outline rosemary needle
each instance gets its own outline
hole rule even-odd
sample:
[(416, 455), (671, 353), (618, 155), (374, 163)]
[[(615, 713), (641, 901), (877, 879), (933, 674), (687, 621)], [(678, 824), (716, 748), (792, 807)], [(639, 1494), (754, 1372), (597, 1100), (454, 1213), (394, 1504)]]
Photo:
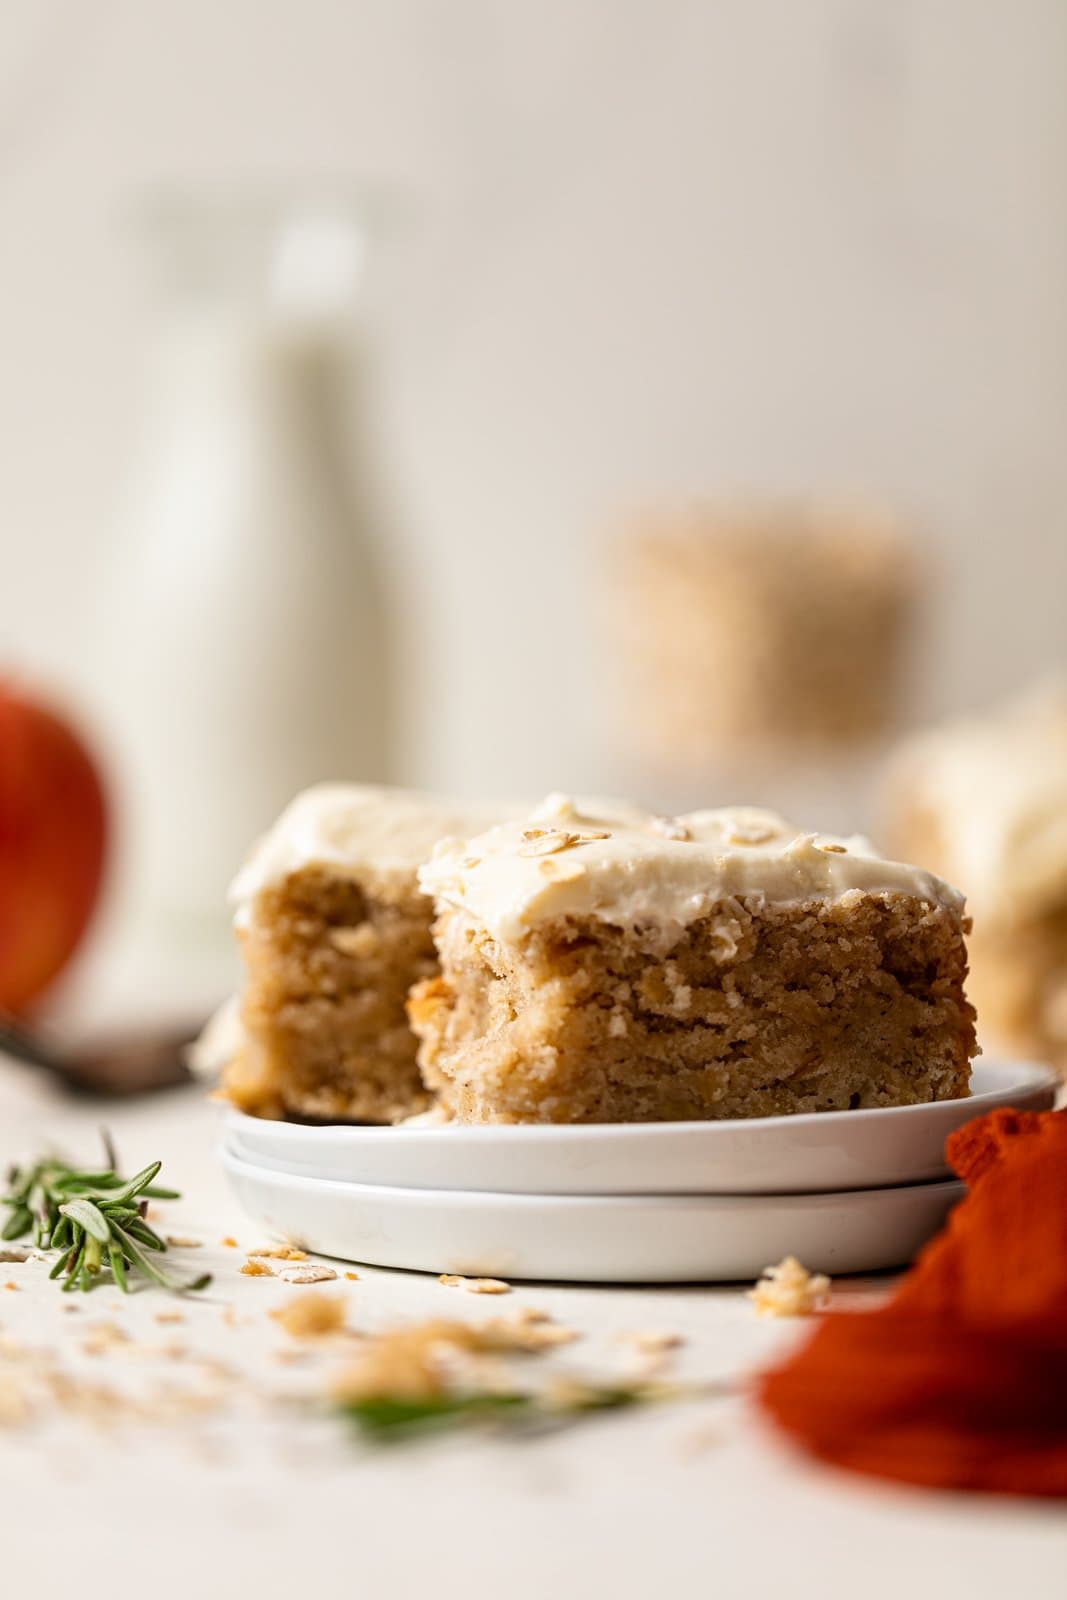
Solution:
[(162, 1164), (157, 1160), (128, 1180), (120, 1176), (110, 1140), (104, 1139), (109, 1166), (101, 1170), (80, 1170), (57, 1158), (47, 1158), (29, 1166), (11, 1168), (8, 1190), (0, 1199), (9, 1213), (0, 1238), (11, 1241), (30, 1234), (36, 1248), (58, 1252), (49, 1277), (62, 1280), (63, 1291), (86, 1290), (109, 1280), (123, 1292), (129, 1292), (128, 1274), (135, 1273), (164, 1289), (179, 1293), (203, 1289), (210, 1281), (210, 1274), (184, 1281), (167, 1272), (151, 1255), (165, 1252), (166, 1244), (146, 1220), (149, 1199), (177, 1199), (179, 1194), (154, 1183)]

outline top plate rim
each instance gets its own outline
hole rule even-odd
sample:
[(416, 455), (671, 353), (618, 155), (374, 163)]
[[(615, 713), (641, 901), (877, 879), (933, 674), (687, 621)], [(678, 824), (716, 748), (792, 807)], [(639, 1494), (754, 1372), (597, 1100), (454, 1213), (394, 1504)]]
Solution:
[(566, 1142), (639, 1143), (644, 1139), (736, 1137), (739, 1133), (775, 1130), (805, 1132), (815, 1127), (840, 1126), (845, 1117), (850, 1128), (869, 1127), (872, 1121), (928, 1118), (939, 1113), (954, 1116), (962, 1104), (973, 1106), (975, 1117), (1003, 1105), (1007, 1094), (1034, 1096), (1057, 1089), (1061, 1080), (1054, 1070), (1038, 1062), (979, 1058), (972, 1068), (972, 1078), (1003, 1075), (1004, 1082), (994, 1082), (969, 1096), (900, 1106), (873, 1107), (837, 1112), (785, 1113), (767, 1117), (626, 1123), (530, 1124), (443, 1124), (427, 1127), (398, 1125), (388, 1126), (335, 1122), (318, 1124), (256, 1117), (233, 1106), (225, 1106), (224, 1117), (231, 1132), (240, 1141), (243, 1129), (252, 1129), (258, 1139), (345, 1139), (351, 1142), (403, 1137), (405, 1143), (436, 1143), (441, 1141), (506, 1139), (510, 1143)]

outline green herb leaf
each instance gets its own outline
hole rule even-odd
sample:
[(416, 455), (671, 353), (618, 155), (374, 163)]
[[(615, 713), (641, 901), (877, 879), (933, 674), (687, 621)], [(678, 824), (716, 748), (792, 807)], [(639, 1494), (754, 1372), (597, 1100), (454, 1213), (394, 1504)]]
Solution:
[(509, 1392), (435, 1396), (415, 1399), (398, 1396), (380, 1396), (345, 1403), (344, 1410), (366, 1434), (378, 1440), (396, 1437), (420, 1429), (458, 1422), (495, 1417), (529, 1408), (533, 1403), (531, 1395)]
[(26, 1167), (14, 1166), (8, 1174), (9, 1191), (0, 1197), (0, 1204), (9, 1209), (2, 1231), (3, 1240), (22, 1238), (29, 1232), (36, 1246), (58, 1251), (49, 1275), (52, 1279), (63, 1277), (63, 1291), (88, 1290), (101, 1282), (112, 1281), (124, 1293), (129, 1291), (129, 1273), (136, 1272), (162, 1288), (181, 1293), (202, 1289), (211, 1281), (209, 1274), (185, 1282), (164, 1272), (150, 1257), (166, 1250), (166, 1244), (144, 1218), (148, 1199), (180, 1199), (177, 1192), (154, 1184), (162, 1165), (157, 1160), (127, 1180), (115, 1169), (113, 1149), (105, 1134), (105, 1147), (111, 1166), (103, 1170), (81, 1169), (53, 1156)]
[(412, 1398), (399, 1395), (380, 1395), (341, 1403), (343, 1412), (355, 1422), (364, 1435), (376, 1442), (392, 1441), (449, 1426), (480, 1422), (495, 1422), (522, 1429), (551, 1427), (584, 1414), (622, 1408), (650, 1400), (653, 1392), (646, 1387), (587, 1385), (560, 1399), (549, 1393), (512, 1391), (445, 1394)]
[(10, 1241), (20, 1238), (32, 1228), (33, 1218), (31, 1212), (23, 1203), (9, 1201), (5, 1202), (13, 1207), (11, 1214), (8, 1218), (0, 1235), (5, 1241)]
[(74, 1198), (59, 1207), (61, 1215), (83, 1228), (91, 1238), (102, 1244), (106, 1244), (110, 1237), (110, 1229), (106, 1218), (93, 1202), (84, 1198)]
[(108, 1249), (109, 1261), (115, 1282), (122, 1293), (129, 1293), (125, 1264), (120, 1248), (113, 1242)]

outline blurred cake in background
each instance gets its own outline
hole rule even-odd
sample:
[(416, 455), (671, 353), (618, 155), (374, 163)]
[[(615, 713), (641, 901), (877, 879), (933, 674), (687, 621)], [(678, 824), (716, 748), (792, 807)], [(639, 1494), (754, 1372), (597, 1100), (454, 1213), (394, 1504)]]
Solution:
[(970, 992), (978, 1011), (982, 1041), (999, 1049), (1050, 1061), (1067, 1075), (1067, 684), (1043, 685), (1015, 701), (929, 731), (905, 743), (892, 764), (888, 792), (890, 845), (962, 888), (973, 920)]
[(806, 747), (834, 750), (859, 746), (891, 728), (897, 716), (902, 664), (917, 585), (913, 550), (898, 527), (887, 516), (804, 503), (768, 502), (736, 507), (710, 506), (645, 518), (617, 542), (614, 612), (627, 726), (640, 753), (659, 764), (697, 766), (726, 752), (771, 753)]

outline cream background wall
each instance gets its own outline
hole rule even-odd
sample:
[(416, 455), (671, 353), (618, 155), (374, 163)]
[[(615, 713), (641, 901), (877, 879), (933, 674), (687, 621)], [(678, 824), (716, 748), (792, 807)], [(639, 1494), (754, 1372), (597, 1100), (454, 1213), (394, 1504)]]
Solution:
[(601, 782), (608, 764), (604, 686), (589, 615), (595, 599), (599, 529), (633, 498), (730, 487), (850, 487), (884, 494), (916, 518), (945, 579), (923, 708), (934, 713), (1022, 681), (1060, 651), (1067, 572), (1067, 8), (1058, 0), (307, 0), (96, 0), (7, 0), (0, 16), (0, 538), (0, 654), (92, 702), (87, 597), (106, 553), (138, 414), (141, 351), (148, 320), (136, 260), (120, 220), (133, 188), (162, 179), (231, 181), (329, 173), (379, 178), (403, 197), (376, 322), (378, 428), (392, 507), (389, 546), (404, 598), (409, 720), (405, 776), (444, 789), (517, 792)]

